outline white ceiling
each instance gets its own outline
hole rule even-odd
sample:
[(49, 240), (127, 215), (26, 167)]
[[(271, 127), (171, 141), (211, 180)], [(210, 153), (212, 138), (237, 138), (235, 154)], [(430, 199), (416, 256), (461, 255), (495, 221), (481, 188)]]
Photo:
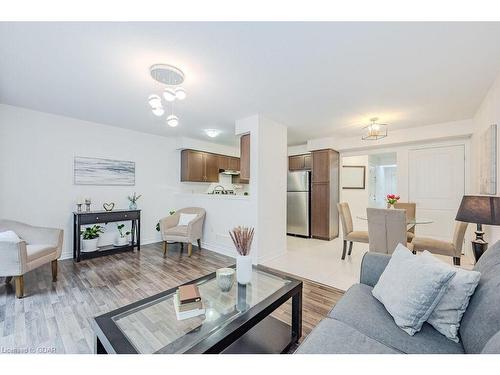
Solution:
[[(217, 140), (222, 143), (233, 143), (234, 119), (260, 113), (289, 127), (289, 144), (297, 144), (313, 138), (338, 135), (353, 136), (361, 133), (361, 126), (373, 115), (390, 124), (390, 129), (424, 125), (469, 118), (473, 116), (500, 68), (500, 23), (0, 23), (0, 102), (42, 111), (166, 136), (180, 135), (206, 139), (203, 128), (220, 128), (224, 133)], [(148, 95), (162, 92), (150, 77), (148, 67), (155, 63), (168, 63), (180, 67), (186, 74), (187, 99), (175, 108), (182, 122), (175, 130), (166, 126), (163, 119), (153, 116), (147, 103)]]

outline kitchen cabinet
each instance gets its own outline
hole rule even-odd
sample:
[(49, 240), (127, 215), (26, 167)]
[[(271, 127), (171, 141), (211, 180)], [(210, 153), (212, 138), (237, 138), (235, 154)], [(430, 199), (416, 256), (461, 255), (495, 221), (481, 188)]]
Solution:
[(219, 169), (224, 169), (222, 170), (230, 169), (230, 164), (229, 162), (231, 157), (223, 155), (218, 155), (218, 163)]
[(310, 170), (311, 168), (312, 162), (310, 154), (303, 154), (301, 155), (297, 155), (289, 156), (289, 171)]
[(218, 155), (200, 151), (192, 150), (182, 150), (181, 155), (181, 181), (186, 182), (186, 181), (195, 182), (218, 182), (219, 178), (219, 160)]
[(239, 181), (242, 183), (248, 183), (250, 179), (250, 134), (246, 134), (240, 137), (240, 160), (239, 171), (240, 169)]
[(330, 149), (324, 150), (313, 151), (312, 156), (311, 210), (311, 233), (314, 238), (327, 240), (331, 240), (339, 236), (339, 219), (337, 205), (339, 198), (339, 152)]
[(240, 170), (240, 159), (235, 157), (228, 157), (228, 168), (226, 169), (238, 171)]

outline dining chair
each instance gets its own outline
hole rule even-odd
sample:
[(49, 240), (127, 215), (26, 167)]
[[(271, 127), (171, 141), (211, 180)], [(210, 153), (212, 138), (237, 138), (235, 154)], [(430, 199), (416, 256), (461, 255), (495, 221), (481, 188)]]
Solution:
[(413, 252), (427, 250), (432, 253), (453, 257), (453, 264), (459, 266), (460, 264), (460, 260), (464, 238), (468, 223), (457, 221), (455, 223), (453, 239), (449, 242), (427, 237), (421, 237), (415, 236), (412, 241)]
[(344, 260), (345, 258), (347, 247), (347, 242), (350, 242), (348, 255), (351, 255), (353, 244), (353, 242), (365, 243), (369, 243), (368, 232), (366, 231), (353, 231), (353, 224), (351, 212), (349, 206), (347, 202), (342, 202), (337, 204), (338, 209), (342, 225), (343, 233), (343, 250), (341, 259)]
[(407, 235), (406, 214), (405, 210), (399, 209), (391, 209), (367, 208), (368, 229), (369, 243), (369, 251), (387, 254), (392, 254), (399, 243), (407, 246)]
[[(406, 211), (406, 215), (407, 223), (411, 220), (416, 218), (416, 203), (408, 203), (398, 202), (394, 204), (394, 208), (399, 209), (403, 209)], [(407, 242), (410, 243), (415, 235), (415, 225), (414, 225), (409, 229), (407, 229)]]

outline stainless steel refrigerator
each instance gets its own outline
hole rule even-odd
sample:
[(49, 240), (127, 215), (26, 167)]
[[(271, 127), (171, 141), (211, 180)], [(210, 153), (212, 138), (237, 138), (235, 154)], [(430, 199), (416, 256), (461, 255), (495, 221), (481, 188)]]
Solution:
[(296, 171), (294, 172), (288, 172), (287, 189), (287, 234), (308, 237), (310, 237), (311, 232), (310, 227), (311, 195), (311, 186), (310, 182), (311, 172), (307, 171)]

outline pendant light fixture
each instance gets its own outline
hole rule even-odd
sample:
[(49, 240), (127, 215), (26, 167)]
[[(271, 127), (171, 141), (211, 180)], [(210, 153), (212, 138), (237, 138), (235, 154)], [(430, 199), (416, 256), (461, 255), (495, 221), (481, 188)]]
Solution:
[(362, 137), (362, 140), (378, 140), (387, 137), (387, 124), (381, 124), (376, 122), (380, 119), (376, 117), (370, 119), (370, 125), (364, 127), (365, 131), (366, 131), (366, 135)]
[(162, 96), (164, 101), (162, 99), (159, 95), (153, 94), (149, 96), (148, 101), (154, 115), (161, 118), (165, 113), (164, 105), (171, 105), (171, 111), (166, 120), (167, 125), (171, 127), (175, 127), (179, 125), (179, 119), (173, 112), (174, 102), (178, 100), (180, 101), (185, 99), (187, 95), (186, 90), (180, 86), (184, 81), (185, 77), (183, 72), (179, 68), (166, 64), (156, 64), (150, 67), (150, 73), (152, 78), (160, 84), (166, 86), (163, 90)]

